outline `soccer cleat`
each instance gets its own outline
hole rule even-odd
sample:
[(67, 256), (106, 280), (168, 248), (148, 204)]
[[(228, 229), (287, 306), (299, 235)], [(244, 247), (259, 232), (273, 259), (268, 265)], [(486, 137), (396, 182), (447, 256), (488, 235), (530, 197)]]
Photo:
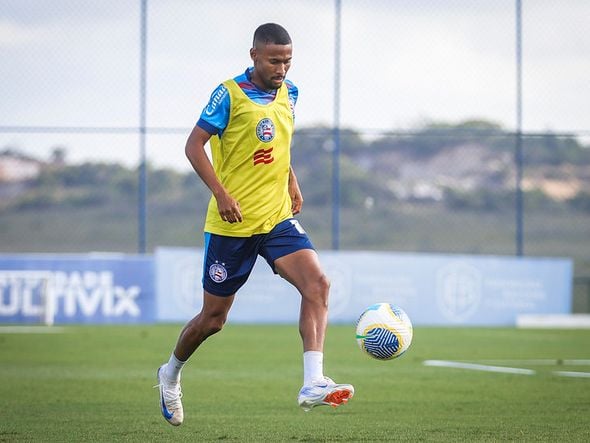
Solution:
[(328, 377), (324, 377), (322, 380), (314, 381), (311, 386), (303, 386), (300, 391), (298, 397), (298, 404), (306, 412), (317, 406), (328, 405), (334, 407), (347, 403), (349, 399), (353, 397), (354, 393), (354, 387), (349, 384), (337, 384)]
[(167, 381), (162, 371), (165, 365), (162, 365), (157, 372), (158, 385), (154, 386), (159, 388), (160, 407), (163, 416), (172, 426), (178, 426), (182, 424), (183, 420), (183, 409), (181, 401), (182, 395), (180, 383), (171, 383)]

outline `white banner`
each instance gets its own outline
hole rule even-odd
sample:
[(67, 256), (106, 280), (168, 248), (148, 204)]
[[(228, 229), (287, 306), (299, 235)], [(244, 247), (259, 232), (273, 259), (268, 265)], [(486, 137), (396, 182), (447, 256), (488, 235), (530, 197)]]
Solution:
[[(523, 258), (498, 256), (444, 255), (374, 252), (319, 251), (320, 259), (326, 273), (332, 282), (329, 317), (331, 322), (355, 322), (364, 308), (376, 302), (389, 302), (400, 306), (407, 312), (415, 325), (499, 325), (514, 326), (519, 314), (562, 314), (571, 312), (572, 294), (572, 260), (559, 258)], [(155, 255), (157, 275), (156, 288), (156, 319), (160, 321), (186, 321), (199, 312), (202, 302), (203, 251), (198, 249), (158, 248)], [(248, 282), (238, 293), (228, 321), (247, 323), (262, 322), (273, 323), (297, 322), (299, 313), (300, 296), (292, 286), (273, 273), (265, 261), (259, 259)]]

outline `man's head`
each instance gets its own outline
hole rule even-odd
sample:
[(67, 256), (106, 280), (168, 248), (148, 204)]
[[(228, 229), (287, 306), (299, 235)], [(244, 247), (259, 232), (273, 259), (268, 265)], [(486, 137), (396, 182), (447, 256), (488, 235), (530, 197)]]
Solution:
[(263, 89), (279, 89), (284, 81), (286, 74), (290, 67), (292, 56), (292, 44), (291, 39), (287, 31), (280, 25), (273, 23), (268, 23), (260, 26), (255, 30), (253, 41), (253, 46), (250, 50), (250, 55), (254, 64), (254, 70), (252, 74), (252, 81), (259, 87)]
[(254, 48), (260, 45), (274, 44), (281, 45), (290, 45), (292, 42), (288, 32), (280, 25), (273, 23), (267, 23), (259, 26), (255, 31), (253, 41), (253, 46)]

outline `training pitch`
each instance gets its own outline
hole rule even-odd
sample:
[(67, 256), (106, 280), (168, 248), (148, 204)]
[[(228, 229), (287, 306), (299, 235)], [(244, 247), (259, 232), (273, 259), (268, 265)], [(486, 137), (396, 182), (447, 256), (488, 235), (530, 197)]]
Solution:
[(185, 423), (177, 429), (168, 425), (160, 415), (155, 377), (158, 366), (167, 359), (181, 325), (62, 327), (50, 331), (0, 327), (0, 441), (146, 442), (150, 441), (305, 442), (343, 441), (352, 442), (392, 441), (487, 442), (509, 441), (590, 442), (590, 330), (520, 330), (508, 328), (416, 328), (411, 349), (399, 359), (385, 362), (370, 359), (357, 348), (353, 325), (330, 325), (325, 350), (325, 373), (337, 382), (354, 384), (357, 393), (350, 403), (335, 409), (323, 406), (305, 414), (297, 405), (296, 398), (302, 379), (301, 347), (296, 325), (230, 325), (203, 344), (183, 371)]

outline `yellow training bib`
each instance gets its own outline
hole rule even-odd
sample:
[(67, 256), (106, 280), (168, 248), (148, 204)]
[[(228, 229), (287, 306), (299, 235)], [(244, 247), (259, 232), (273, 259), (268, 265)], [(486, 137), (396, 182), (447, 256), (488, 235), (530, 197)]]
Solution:
[(228, 124), (221, 137), (213, 136), (210, 140), (214, 168), (218, 178), (233, 198), (239, 201), (243, 222), (231, 224), (222, 220), (219, 214), (215, 198), (212, 195), (209, 205), (204, 230), (215, 234), (239, 237), (247, 237), (257, 234), (267, 233), (280, 222), (292, 216), (291, 201), (288, 190), (290, 159), (290, 149), (293, 130), (293, 118), (288, 97), (287, 86), (283, 83), (274, 101), (264, 105), (255, 103), (244, 93), (233, 79), (223, 83), (228, 90), (230, 98), (230, 115)]

